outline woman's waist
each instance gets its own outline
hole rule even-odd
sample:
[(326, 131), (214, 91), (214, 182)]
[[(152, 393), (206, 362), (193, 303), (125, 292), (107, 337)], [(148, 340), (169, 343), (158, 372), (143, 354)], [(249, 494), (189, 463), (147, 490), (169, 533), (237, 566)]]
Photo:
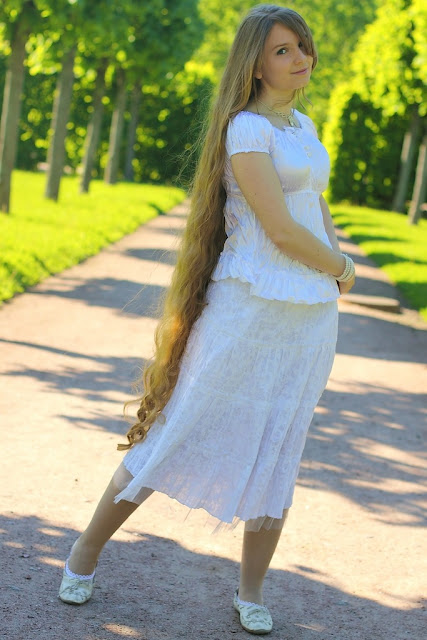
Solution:
[(298, 274), (306, 276), (324, 276), (329, 277), (329, 275), (313, 267), (307, 265), (281, 251), (271, 242), (271, 247), (265, 247), (255, 244), (250, 244), (242, 245), (225, 242), (224, 248), (219, 257), (216, 268), (226, 268), (230, 266), (242, 273), (246, 273), (255, 276), (263, 276), (267, 273), (280, 275), (286, 272), (290, 274)]
[(225, 249), (221, 254), (211, 277), (214, 282), (229, 278), (233, 278), (251, 284), (251, 293), (268, 299), (285, 300), (297, 303), (315, 304), (335, 300), (340, 296), (336, 280), (331, 275), (308, 266), (287, 256), (278, 259), (262, 261), (262, 255), (260, 260), (251, 260), (249, 255), (242, 255), (237, 252)]
[[(291, 189), (287, 188), (282, 185), (282, 191), (284, 196), (290, 196), (288, 197), (297, 196), (303, 196), (309, 194), (313, 194), (319, 197), (325, 189), (317, 189), (312, 186), (299, 189)], [(243, 195), (236, 182), (236, 186), (230, 186), (226, 189), (227, 195), (227, 200), (233, 199), (238, 200), (243, 200), (246, 202), (245, 196)]]
[[(226, 231), (227, 237), (224, 246), (224, 251), (231, 251), (251, 261), (258, 262), (261, 257), (263, 263), (267, 260), (276, 263), (284, 264), (291, 260), (290, 256), (280, 250), (267, 235), (259, 221), (256, 219), (251, 223), (247, 222), (241, 225), (237, 219), (231, 219), (226, 217)], [(305, 216), (295, 216), (294, 219), (330, 248), (331, 244), (324, 225), (321, 211)]]
[[(294, 194), (284, 194), (285, 203), (287, 209), (294, 220), (305, 226), (314, 233), (323, 231), (324, 227), (322, 210), (320, 204), (320, 193), (315, 191), (305, 191)], [(226, 222), (230, 229), (239, 228), (246, 233), (251, 229), (261, 230), (262, 226), (256, 215), (255, 211), (250, 208), (246, 200), (242, 197), (235, 197), (227, 198), (224, 208), (224, 214)]]

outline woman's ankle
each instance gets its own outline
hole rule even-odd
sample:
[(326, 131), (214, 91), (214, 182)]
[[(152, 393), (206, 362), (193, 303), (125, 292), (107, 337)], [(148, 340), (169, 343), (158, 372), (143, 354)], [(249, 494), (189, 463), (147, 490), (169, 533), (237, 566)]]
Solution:
[(239, 599), (243, 601), (256, 603), (263, 605), (262, 587), (258, 588), (254, 587), (246, 587), (243, 585), (239, 585), (238, 595)]
[(100, 550), (95, 546), (86, 542), (81, 535), (72, 546), (68, 560), (68, 567), (73, 573), (83, 575), (88, 575), (92, 574), (96, 566)]

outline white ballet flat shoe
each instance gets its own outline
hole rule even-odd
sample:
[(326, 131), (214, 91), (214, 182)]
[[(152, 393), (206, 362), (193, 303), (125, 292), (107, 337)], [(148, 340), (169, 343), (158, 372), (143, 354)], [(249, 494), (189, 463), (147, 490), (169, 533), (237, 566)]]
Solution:
[(271, 615), (267, 607), (259, 604), (243, 601), (238, 597), (238, 589), (236, 589), (233, 603), (234, 607), (239, 613), (241, 626), (250, 633), (260, 635), (269, 633), (273, 627), (273, 623)]
[(93, 592), (95, 579), (95, 575), (89, 579), (81, 579), (68, 576), (64, 567), (64, 570), (62, 580), (59, 591), (58, 597), (65, 603), (79, 605), (83, 604), (91, 598)]

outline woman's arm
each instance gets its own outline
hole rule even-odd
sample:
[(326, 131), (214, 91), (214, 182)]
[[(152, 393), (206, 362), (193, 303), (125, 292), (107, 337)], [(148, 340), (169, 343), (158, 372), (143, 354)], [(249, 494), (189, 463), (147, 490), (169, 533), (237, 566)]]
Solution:
[(328, 205), (322, 194), (319, 198), (320, 205), (322, 212), (325, 229), (332, 246), (335, 251), (340, 251), (338, 240), (335, 231), (334, 226)]
[(291, 257), (305, 264), (337, 277), (343, 273), (346, 264), (345, 259), (339, 248), (335, 250), (331, 249), (306, 228), (295, 221), (292, 217), (287, 207), (279, 178), (271, 158), (268, 153), (251, 152), (247, 153), (238, 153), (231, 156), (231, 163), (234, 175), (240, 189), (248, 203), (258, 218), (266, 234), (281, 251)]

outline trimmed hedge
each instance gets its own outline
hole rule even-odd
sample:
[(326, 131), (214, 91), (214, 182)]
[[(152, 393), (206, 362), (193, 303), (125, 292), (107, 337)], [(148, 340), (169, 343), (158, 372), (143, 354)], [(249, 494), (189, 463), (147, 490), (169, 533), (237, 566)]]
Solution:
[[(391, 207), (396, 186), (396, 181), (399, 171), (402, 142), (408, 125), (408, 118), (396, 115), (387, 118), (382, 111), (360, 97), (352, 82), (339, 84), (331, 95), (328, 121), (323, 132), (322, 141), (329, 153), (331, 162), (331, 174), (326, 197), (331, 202), (340, 202), (345, 201), (358, 205), (387, 209)], [(412, 175), (407, 189), (412, 188), (414, 175)]]

